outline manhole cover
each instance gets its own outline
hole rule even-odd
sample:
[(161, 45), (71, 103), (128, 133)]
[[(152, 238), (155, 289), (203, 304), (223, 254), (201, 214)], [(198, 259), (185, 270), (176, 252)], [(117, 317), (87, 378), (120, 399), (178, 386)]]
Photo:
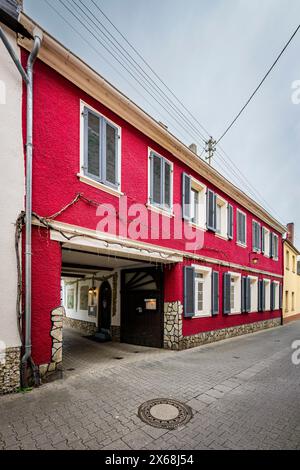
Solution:
[(162, 399), (155, 399), (147, 401), (140, 406), (138, 410), (138, 415), (142, 421), (152, 426), (161, 428), (174, 429), (179, 426), (187, 423), (192, 417), (192, 411), (190, 407), (176, 400), (160, 398)]

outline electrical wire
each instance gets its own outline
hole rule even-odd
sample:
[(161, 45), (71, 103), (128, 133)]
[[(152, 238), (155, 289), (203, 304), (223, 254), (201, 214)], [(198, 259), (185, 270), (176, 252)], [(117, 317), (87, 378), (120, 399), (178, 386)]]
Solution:
[(297, 33), (300, 28), (300, 24), (299, 24), (288, 41), (280, 52), (273, 63), (255, 89), (239, 112), (228, 126), (221, 136), (219, 138), (217, 141), (217, 145), (220, 142), (232, 127), (240, 116), (251, 101), (266, 79), (277, 63)]

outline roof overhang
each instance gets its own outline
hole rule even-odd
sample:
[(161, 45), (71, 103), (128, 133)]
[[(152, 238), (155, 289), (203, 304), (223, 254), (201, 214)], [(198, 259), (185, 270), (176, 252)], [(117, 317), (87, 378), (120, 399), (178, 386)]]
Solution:
[[(225, 193), (278, 232), (282, 234), (287, 231), (286, 227), (278, 221), (261, 206), (224, 177), (216, 170), (196, 155), (185, 145), (132, 101), (113, 86), (100, 75), (46, 32), (43, 30), (43, 41), (38, 58), (92, 97), (97, 100), (165, 149), (200, 175)], [(36, 26), (43, 29), (21, 11), (19, 21), (31, 34)], [(19, 38), (18, 44), (30, 52), (33, 43), (28, 38)]]

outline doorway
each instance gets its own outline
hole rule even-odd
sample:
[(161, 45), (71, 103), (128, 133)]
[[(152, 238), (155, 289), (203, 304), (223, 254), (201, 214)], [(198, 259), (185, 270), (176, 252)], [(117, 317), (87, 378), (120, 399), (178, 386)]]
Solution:
[(122, 271), (121, 282), (121, 341), (128, 343), (144, 346), (161, 348), (163, 345), (163, 273), (161, 269), (149, 268), (130, 269)]

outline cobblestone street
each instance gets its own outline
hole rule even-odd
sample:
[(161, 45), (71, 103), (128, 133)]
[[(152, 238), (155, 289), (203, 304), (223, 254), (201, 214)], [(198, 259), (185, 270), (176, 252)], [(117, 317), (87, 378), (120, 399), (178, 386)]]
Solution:
[[(0, 397), (0, 449), (189, 449), (300, 449), (300, 414), (299, 403), (300, 381), (300, 366), (293, 365), (291, 360), (293, 340), (300, 339), (300, 321), (285, 326), (181, 352), (157, 350), (155, 354), (137, 354), (134, 361), (115, 361), (106, 367), (81, 367), (77, 370), (67, 372), (64, 379), (43, 386), (31, 392)], [(147, 400), (161, 397), (172, 397), (189, 405), (193, 410), (194, 416), (186, 426), (170, 431), (145, 425), (137, 416), (138, 406)]]

